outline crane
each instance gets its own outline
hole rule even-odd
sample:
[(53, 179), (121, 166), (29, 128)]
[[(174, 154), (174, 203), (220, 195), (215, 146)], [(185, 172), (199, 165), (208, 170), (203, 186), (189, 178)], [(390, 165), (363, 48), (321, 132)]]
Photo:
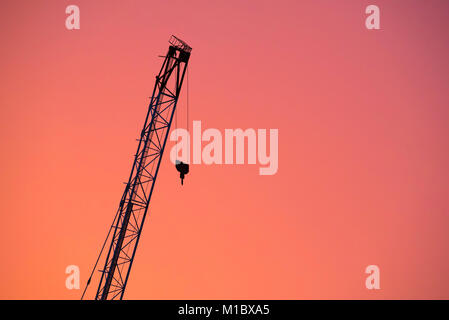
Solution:
[(149, 206), (170, 129), (188, 64), (192, 48), (180, 39), (172, 35), (169, 41), (169, 48), (156, 79), (152, 95), (143, 127), (138, 140), (138, 145), (128, 182), (127, 182), (114, 219), (81, 298), (82, 300), (109, 238), (109, 248), (106, 255), (104, 266), (100, 272), (100, 279), (95, 297), (96, 300), (106, 300), (123, 299), (124, 294)]

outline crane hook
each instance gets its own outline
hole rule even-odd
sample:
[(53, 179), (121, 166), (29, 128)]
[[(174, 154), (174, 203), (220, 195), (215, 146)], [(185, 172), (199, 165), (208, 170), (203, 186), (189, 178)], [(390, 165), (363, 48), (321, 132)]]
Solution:
[(175, 166), (178, 172), (180, 172), (181, 185), (182, 184), (183, 186), (183, 182), (185, 175), (189, 173), (189, 164), (187, 164), (181, 161), (176, 160), (176, 164)]

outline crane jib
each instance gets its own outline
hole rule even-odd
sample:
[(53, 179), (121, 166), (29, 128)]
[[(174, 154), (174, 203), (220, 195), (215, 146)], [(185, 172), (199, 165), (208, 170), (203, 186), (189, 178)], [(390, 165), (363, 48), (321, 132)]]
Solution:
[[(114, 220), (103, 247), (109, 242), (109, 248), (105, 253), (104, 266), (100, 273), (100, 277), (95, 298), (99, 300), (114, 299), (122, 299), (124, 294), (140, 237), (148, 210), (150, 201), (154, 188), (162, 157), (180, 93), (191, 51), (191, 47), (177, 37), (173, 36), (169, 39), (170, 45), (161, 68), (157, 76), (145, 121), (139, 140), (130, 175), (123, 194)], [(94, 267), (95, 268), (103, 253), (102, 249)]]

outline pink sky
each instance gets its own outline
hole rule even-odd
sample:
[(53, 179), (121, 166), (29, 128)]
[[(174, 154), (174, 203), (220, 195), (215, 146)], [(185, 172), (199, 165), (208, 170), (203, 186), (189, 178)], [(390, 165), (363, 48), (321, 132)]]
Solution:
[[(258, 176), (258, 165), (193, 165), (183, 188), (166, 152), (125, 296), (129, 299), (244, 299), (449, 298), (449, 232), (449, 162), (448, 55), (449, 3), (445, 1), (324, 1), (22, 1), (3, 0), (0, 6), (0, 105), (1, 247), (2, 251), (0, 299), (79, 299), (82, 290), (66, 290), (66, 265), (79, 265), (84, 286), (114, 214), (127, 179), (153, 85), (171, 34), (175, 34), (193, 47), (190, 69), (190, 120), (202, 120), (203, 129), (248, 128), (279, 129), (279, 171), (273, 176)], [(371, 3), (381, 7), (381, 30), (365, 29), (365, 7)], [(81, 30), (65, 29), (65, 7), (71, 3), (80, 6)], [(381, 290), (365, 289), (365, 267), (372, 264), (380, 266)], [(179, 119), (185, 119), (185, 86), (179, 104)]]

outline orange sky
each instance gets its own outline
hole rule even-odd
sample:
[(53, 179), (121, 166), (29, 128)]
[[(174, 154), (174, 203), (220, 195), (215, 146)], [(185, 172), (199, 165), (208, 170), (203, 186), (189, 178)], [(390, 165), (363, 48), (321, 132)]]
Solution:
[[(423, 298), (449, 298), (449, 233), (449, 164), (448, 53), (449, 4), (446, 0), (356, 1), (305, 0), (301, 1), (45, 1), (3, 0), (0, 5), (0, 105), (1, 247), (2, 251), (0, 299), (79, 299), (82, 291), (65, 289), (66, 265), (79, 265), (84, 286), (116, 210), (128, 175), (154, 82), (171, 34), (177, 35), (193, 47), (190, 63), (190, 120), (201, 120), (203, 128), (274, 128), (279, 129), (279, 170), (275, 176), (259, 176), (258, 165), (193, 165), (183, 187), (169, 157), (165, 155), (125, 295), (129, 299), (182, 299)], [(69, 31), (65, 28), (65, 7), (71, 3), (81, 7), (81, 29)], [(381, 31), (365, 29), (365, 7), (373, 3), (381, 8)], [(366, 290), (364, 269), (372, 263), (381, 267), (381, 290)], [(179, 119), (185, 119), (185, 89), (179, 102)]]

